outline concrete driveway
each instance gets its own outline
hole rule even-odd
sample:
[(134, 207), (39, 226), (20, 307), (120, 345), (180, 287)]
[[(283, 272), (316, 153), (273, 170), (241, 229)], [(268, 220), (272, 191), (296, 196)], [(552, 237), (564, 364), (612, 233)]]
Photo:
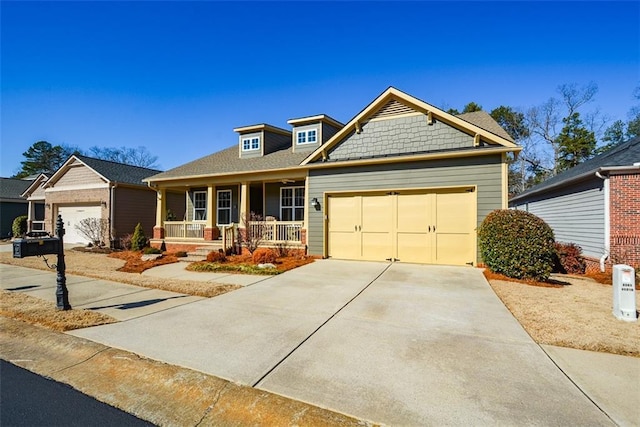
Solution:
[(468, 268), (323, 260), (209, 300), (204, 300), (124, 322), (76, 331), (72, 334), (163, 361), (191, 368), (375, 422), (396, 425), (470, 424), (585, 425), (611, 425), (611, 421), (573, 385), (530, 338), (495, 295), (477, 269)]

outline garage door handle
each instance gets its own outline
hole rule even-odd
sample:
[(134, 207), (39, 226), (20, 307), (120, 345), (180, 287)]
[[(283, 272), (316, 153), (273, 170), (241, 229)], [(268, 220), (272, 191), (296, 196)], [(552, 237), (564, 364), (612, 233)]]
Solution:
[(431, 226), (428, 226), (428, 232), (431, 232)]
[(433, 229), (434, 233), (436, 231), (436, 227), (434, 224)]

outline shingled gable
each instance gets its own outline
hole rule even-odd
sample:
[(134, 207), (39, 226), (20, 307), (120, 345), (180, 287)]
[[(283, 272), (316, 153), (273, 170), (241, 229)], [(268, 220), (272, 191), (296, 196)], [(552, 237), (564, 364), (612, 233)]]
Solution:
[(147, 177), (162, 172), (158, 170), (140, 167), (121, 163), (98, 159), (80, 155), (72, 155), (51, 177), (44, 185), (46, 188), (56, 183), (69, 169), (76, 161), (90, 169), (106, 182), (138, 186), (147, 186), (143, 179)]
[(388, 115), (410, 114), (421, 113), (426, 115), (426, 121), (439, 120), (467, 134), (477, 138), (491, 145), (509, 149), (508, 151), (520, 151), (521, 147), (517, 146), (505, 131), (486, 113), (469, 115), (460, 117), (452, 115), (405, 93), (393, 87), (390, 87), (380, 95), (352, 119), (328, 141), (309, 155), (300, 165), (306, 165), (326, 158), (328, 152), (352, 133), (358, 133), (367, 121), (382, 118)]

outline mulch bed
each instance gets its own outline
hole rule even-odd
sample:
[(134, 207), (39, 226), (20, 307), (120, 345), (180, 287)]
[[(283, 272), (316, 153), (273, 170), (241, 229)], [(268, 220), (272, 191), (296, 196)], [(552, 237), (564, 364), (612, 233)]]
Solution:
[(158, 266), (178, 262), (178, 259), (175, 254), (167, 252), (163, 254), (163, 256), (154, 260), (143, 261), (141, 258), (143, 254), (141, 251), (121, 251), (117, 252), (113, 252), (108, 255), (110, 257), (120, 259), (126, 261), (125, 265), (117, 270), (120, 271), (130, 273), (141, 273), (146, 270)]

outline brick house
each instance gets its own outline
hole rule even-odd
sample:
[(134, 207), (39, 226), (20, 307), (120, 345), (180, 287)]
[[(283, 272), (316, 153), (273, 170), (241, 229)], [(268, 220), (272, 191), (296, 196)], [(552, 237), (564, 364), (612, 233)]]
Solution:
[(557, 241), (581, 245), (587, 263), (587, 268), (604, 270), (614, 264), (622, 263), (640, 268), (640, 137), (636, 137), (613, 148), (524, 192), (510, 200), (509, 206), (518, 209), (526, 210), (545, 220), (553, 229)]
[[(53, 233), (57, 216), (61, 214), (65, 227), (65, 243), (87, 244), (88, 240), (76, 227), (84, 218), (97, 218), (104, 221), (107, 237), (102, 237), (105, 243), (117, 243), (122, 236), (132, 233), (137, 223), (141, 224), (147, 236), (151, 236), (155, 218), (156, 192), (147, 186), (141, 179), (161, 172), (158, 170), (145, 168), (78, 155), (73, 155), (47, 180), (42, 180), (41, 186), (35, 183), (22, 195), (28, 199), (44, 200), (44, 215), (42, 219), (35, 217), (31, 227)], [(176, 210), (184, 209), (183, 204), (171, 205)]]

